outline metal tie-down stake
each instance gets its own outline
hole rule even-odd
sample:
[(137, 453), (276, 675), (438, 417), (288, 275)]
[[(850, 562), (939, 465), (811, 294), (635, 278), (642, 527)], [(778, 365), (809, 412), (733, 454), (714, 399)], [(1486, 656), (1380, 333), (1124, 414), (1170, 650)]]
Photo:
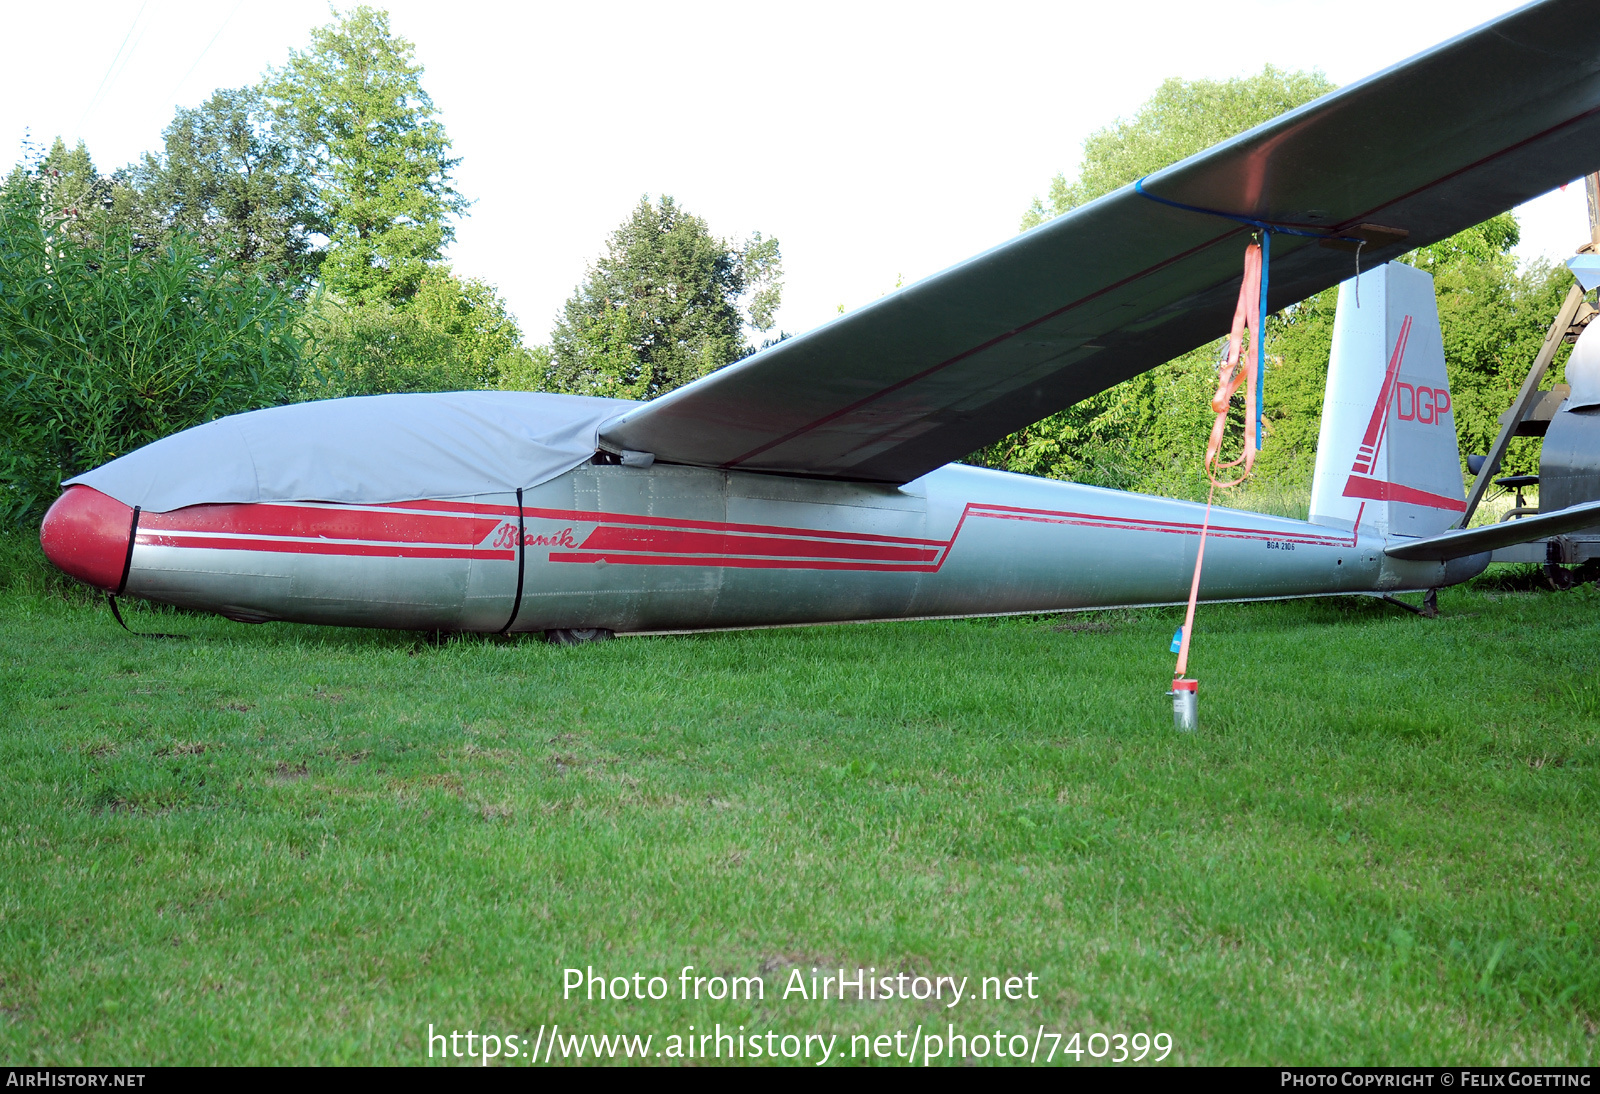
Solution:
[(1197, 727), (1197, 700), (1198, 680), (1180, 679), (1174, 681), (1172, 688), (1167, 694), (1172, 697), (1175, 729), (1185, 732), (1193, 732)]

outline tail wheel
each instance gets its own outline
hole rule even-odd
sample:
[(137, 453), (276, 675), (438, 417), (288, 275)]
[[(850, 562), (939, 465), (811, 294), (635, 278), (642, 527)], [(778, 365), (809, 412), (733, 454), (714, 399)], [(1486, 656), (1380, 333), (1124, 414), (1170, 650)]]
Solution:
[(1583, 579), (1576, 568), (1571, 568), (1557, 564), (1546, 562), (1542, 568), (1542, 575), (1544, 584), (1553, 591), (1566, 591), (1581, 583)]

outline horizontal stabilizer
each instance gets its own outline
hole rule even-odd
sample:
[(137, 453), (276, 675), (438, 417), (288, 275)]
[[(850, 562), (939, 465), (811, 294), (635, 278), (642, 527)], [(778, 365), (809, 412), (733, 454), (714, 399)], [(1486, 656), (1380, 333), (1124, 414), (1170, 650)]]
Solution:
[(1542, 538), (1600, 525), (1600, 501), (1580, 504), (1552, 512), (1487, 526), (1447, 532), (1426, 538), (1401, 542), (1385, 548), (1385, 554), (1401, 560), (1424, 561), (1442, 561), (1490, 551)]

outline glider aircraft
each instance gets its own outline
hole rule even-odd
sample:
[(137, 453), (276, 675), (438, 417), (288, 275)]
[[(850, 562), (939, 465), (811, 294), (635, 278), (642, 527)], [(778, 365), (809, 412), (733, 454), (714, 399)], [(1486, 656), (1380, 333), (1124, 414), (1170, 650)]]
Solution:
[(58, 568), (109, 593), (211, 611), (236, 619), (492, 633), (544, 631), (557, 642), (632, 633), (876, 619), (980, 615), (1184, 601), (1206, 512), (1199, 504), (990, 471), (950, 461), (1216, 337), (1228, 328), (1243, 245), (1257, 232), (1271, 243), (1264, 307), (1276, 310), (1343, 281), (1309, 522), (1213, 508), (1199, 599), (1219, 600), (1436, 589), (1479, 573), (1494, 548), (1600, 523), (1600, 502), (1584, 502), (1508, 525), (1461, 531), (1464, 489), (1431, 279), (1392, 260), (1600, 167), (1600, 27), (1589, 0), (1540, 0), (1262, 125), (867, 306), (647, 403), (566, 395), (488, 391), (363, 397), (282, 406), (223, 418), (165, 438), (70, 480), (41, 526), (42, 547)]

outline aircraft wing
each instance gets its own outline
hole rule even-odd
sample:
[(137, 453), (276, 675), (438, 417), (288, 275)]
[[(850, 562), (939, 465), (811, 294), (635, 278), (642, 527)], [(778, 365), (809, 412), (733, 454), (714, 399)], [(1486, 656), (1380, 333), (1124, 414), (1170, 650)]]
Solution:
[[(649, 452), (669, 462), (900, 484), (1227, 332), (1237, 296), (1243, 249), (1252, 229), (1227, 219), (1159, 204), (1129, 186), (803, 335), (794, 337), (609, 421), (600, 432), (604, 448)], [(1600, 26), (1591, 0), (1540, 0), (1146, 178), (1146, 193), (1204, 209), (1223, 210), (1312, 232), (1372, 239), (1359, 258), (1366, 269), (1456, 232), (1600, 167)], [(1319, 241), (1279, 233), (1273, 236), (1269, 306), (1278, 310), (1353, 275), (1356, 256)], [(1356, 44), (1367, 31), (1351, 26), (1317, 30)], [(1361, 226), (1402, 229), (1403, 240)]]
[(1467, 556), (1600, 525), (1600, 500), (1496, 524), (1451, 531), (1420, 539), (1396, 543), (1385, 548), (1385, 554), (1402, 560), (1441, 561)]

